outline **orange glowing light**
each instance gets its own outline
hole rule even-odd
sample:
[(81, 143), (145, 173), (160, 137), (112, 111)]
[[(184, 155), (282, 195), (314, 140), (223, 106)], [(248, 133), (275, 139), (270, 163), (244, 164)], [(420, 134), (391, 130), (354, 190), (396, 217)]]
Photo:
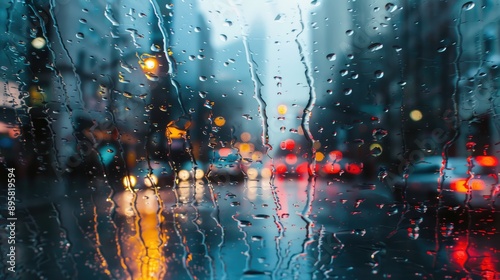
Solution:
[(325, 157), (325, 155), (321, 152), (316, 152), (315, 157), (316, 161), (319, 162), (323, 161), (323, 160)]
[[(455, 191), (463, 193), (467, 193), (469, 189), (467, 185), (467, 179), (460, 179), (451, 183), (451, 189)], [(477, 179), (473, 179), (468, 181), (468, 183), (471, 188), (472, 191), (483, 190), (485, 187), (485, 183), (481, 180)]]
[(279, 114), (282, 115), (286, 114), (287, 110), (287, 106), (285, 105), (279, 105), (277, 108)]
[(219, 126), (220, 127), (225, 125), (226, 121), (224, 117), (220, 116), (219, 116), (215, 118), (214, 121), (215, 125)]
[(239, 149), (240, 153), (245, 153), (252, 152), (254, 149), (254, 145), (250, 143), (242, 143), (239, 145)]
[(496, 157), (492, 156), (477, 156), (476, 158), (477, 162), (480, 166), (491, 167), (497, 166), (498, 164), (498, 160)]
[(148, 187), (153, 187), (157, 185), (158, 183), (158, 177), (153, 174), (149, 174), (144, 177), (144, 184)]
[(126, 189), (131, 188), (135, 186), (137, 182), (137, 178), (131, 175), (129, 176), (125, 176), (122, 181), (123, 184)]
[(183, 138), (186, 133), (186, 130), (183, 130), (178, 128), (174, 126), (168, 126), (166, 132), (166, 134), (167, 138), (174, 139), (178, 139)]
[(158, 64), (157, 60), (154, 58), (151, 57), (146, 59), (145, 58), (143, 68), (146, 70), (151, 71), (157, 68)]

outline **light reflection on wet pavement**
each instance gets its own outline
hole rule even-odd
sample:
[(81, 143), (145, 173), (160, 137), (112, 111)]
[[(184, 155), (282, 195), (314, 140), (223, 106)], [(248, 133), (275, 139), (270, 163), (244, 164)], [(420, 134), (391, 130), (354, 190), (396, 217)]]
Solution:
[[(498, 254), (491, 245), (499, 241), (498, 234), (488, 231), (496, 216), (479, 215), (470, 231), (458, 224), (454, 227), (436, 226), (435, 209), (431, 204), (423, 211), (419, 208), (411, 209), (402, 216), (402, 205), (394, 202), (392, 191), (382, 184), (350, 183), (325, 179), (277, 178), (273, 182), (252, 180), (239, 184), (208, 185), (202, 181), (179, 182), (175, 188), (164, 186), (157, 189), (145, 188), (133, 193), (125, 190), (114, 193), (111, 199), (103, 181), (91, 181), (86, 190), (77, 192), (68, 187), (64, 195), (50, 203), (29, 206), (21, 211), (27, 218), (22, 230), (22, 241), (19, 247), (21, 280), (37, 276), (43, 279), (72, 278), (87, 279), (91, 277), (98, 279), (238, 279), (246, 277), (261, 279), (367, 279), (372, 277), (417, 279), (446, 276), (463, 276), (468, 267), (481, 268), (467, 271), (471, 276), (492, 279), (498, 269)], [(441, 245), (436, 254), (436, 238)]]

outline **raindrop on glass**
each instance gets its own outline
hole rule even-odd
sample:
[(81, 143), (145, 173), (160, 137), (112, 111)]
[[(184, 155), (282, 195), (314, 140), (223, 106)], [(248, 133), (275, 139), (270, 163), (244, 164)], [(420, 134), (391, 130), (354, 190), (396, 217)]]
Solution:
[(371, 44), (368, 48), (371, 52), (374, 52), (383, 48), (383, 44), (379, 43), (375, 43)]
[(394, 12), (397, 8), (397, 5), (396, 5), (392, 3), (387, 3), (385, 6), (386, 11), (390, 12), (390, 13)]
[(378, 79), (382, 78), (384, 76), (384, 72), (380, 70), (376, 70), (374, 73), (375, 77)]
[(152, 43), (151, 48), (150, 46), (151, 51), (155, 52), (159, 52), (161, 51), (161, 47), (159, 45), (153, 44)]
[(466, 11), (470, 10), (474, 8), (475, 4), (473, 1), (470, 1), (466, 3), (462, 6), (462, 9)]
[(326, 58), (330, 61), (335, 61), (336, 59), (336, 55), (335, 53), (331, 53), (327, 55)]
[(440, 53), (441, 53), (445, 52), (447, 48), (445, 46), (443, 47), (438, 48), (437, 52), (438, 51)]

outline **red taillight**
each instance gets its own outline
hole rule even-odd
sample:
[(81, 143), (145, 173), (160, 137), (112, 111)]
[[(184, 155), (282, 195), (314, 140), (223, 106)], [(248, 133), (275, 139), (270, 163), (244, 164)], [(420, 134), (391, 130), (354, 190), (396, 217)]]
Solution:
[(362, 170), (362, 165), (354, 163), (350, 163), (352, 164), (346, 164), (345, 168), (347, 172), (354, 175), (358, 175), (361, 174)]
[(285, 164), (279, 164), (275, 166), (276, 170), (276, 173), (281, 174), (285, 173), (287, 172), (287, 168)]
[(335, 163), (329, 162), (325, 164), (323, 168), (324, 171), (329, 174), (335, 174), (340, 172), (341, 168), (341, 166), (337, 163)]
[(300, 164), (299, 164), (296, 169), (296, 172), (300, 174), (307, 173), (309, 168), (308, 165), (308, 163), (304, 162)]
[(469, 180), (467, 186), (467, 179), (460, 179), (453, 181), (451, 184), (451, 189), (458, 192), (467, 193), (469, 189), (469, 188), (468, 185), (469, 185), (473, 191), (482, 190), (486, 187), (484, 181), (477, 179), (473, 179)]
[(280, 144), (280, 148), (283, 150), (293, 150), (295, 146), (295, 141), (291, 139), (287, 139), (287, 140), (281, 142)]
[(493, 167), (498, 165), (498, 160), (496, 157), (492, 156), (477, 156), (476, 159), (478, 165), (488, 167)]
[(297, 156), (294, 154), (287, 154), (285, 158), (285, 162), (289, 165), (295, 165), (293, 164), (297, 163)]
[(343, 157), (343, 155), (341, 151), (335, 150), (336, 151), (331, 151), (329, 154), (330, 161), (331, 160), (333, 161), (336, 162), (340, 161)]

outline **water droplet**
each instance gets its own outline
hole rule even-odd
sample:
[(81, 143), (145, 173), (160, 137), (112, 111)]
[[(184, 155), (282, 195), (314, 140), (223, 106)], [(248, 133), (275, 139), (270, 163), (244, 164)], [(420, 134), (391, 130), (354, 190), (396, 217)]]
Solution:
[(347, 36), (352, 36), (354, 33), (354, 31), (352, 30), (347, 30), (346, 33)]
[(447, 48), (445, 47), (447, 46), (445, 46), (438, 48), (437, 52), (438, 51), (440, 53), (441, 53), (445, 52)]
[(80, 39), (84, 39), (84, 34), (80, 32), (76, 34), (76, 38)]
[(392, 3), (387, 3), (385, 6), (386, 11), (390, 12), (390, 13), (394, 12), (397, 8), (397, 5), (396, 5)]
[(375, 140), (379, 141), (380, 140), (386, 136), (388, 135), (388, 131), (384, 129), (379, 128), (372, 130), (372, 136), (373, 136)]
[(364, 236), (366, 233), (366, 229), (353, 229), (351, 233), (355, 235)]
[(380, 70), (376, 70), (374, 73), (374, 76), (378, 79), (382, 78), (384, 76), (384, 72)]
[(344, 95), (348, 95), (352, 94), (352, 89), (351, 88), (347, 88), (343, 90)]
[(381, 145), (377, 143), (374, 143), (370, 145), (370, 153), (373, 157), (377, 157), (381, 155), (382, 153), (382, 149)]
[(149, 72), (145, 74), (146, 78), (151, 81), (158, 81), (159, 79), (160, 78), (156, 75), (150, 72)]
[(207, 109), (212, 109), (212, 106), (210, 101), (208, 100), (206, 100), (204, 104), (204, 107), (209, 108)]
[(196, 32), (200, 32), (201, 30), (201, 28), (199, 27), (195, 27), (194, 30)]
[(462, 7), (463, 10), (467, 11), (473, 9), (475, 7), (475, 3), (472, 1), (468, 1), (470, 2), (465, 3)]
[(232, 26), (233, 22), (232, 24), (232, 21), (227, 20), (224, 22), (224, 26)]
[(264, 214), (256, 214), (258, 215), (253, 215), (253, 218), (256, 219), (267, 219), (271, 216)]
[(379, 43), (375, 43), (371, 44), (368, 48), (371, 52), (374, 52), (383, 48), (383, 44)]
[(151, 51), (155, 52), (159, 52), (161, 51), (161, 47), (159, 45), (153, 44), (152, 43), (151, 48), (150, 46)]
[(264, 238), (261, 236), (252, 236), (251, 239), (253, 241), (260, 241)]
[(207, 77), (205, 76), (199, 76), (199, 80), (202, 81), (206, 81), (207, 79)]
[(219, 36), (220, 40), (225, 41), (223, 42), (227, 41), (227, 36), (223, 34), (222, 34)]
[(249, 221), (245, 220), (238, 220), (240, 226), (243, 227), (248, 227), (252, 225), (253, 224)]
[(327, 55), (326, 58), (330, 61), (335, 61), (336, 59), (336, 55), (335, 53), (331, 53)]

